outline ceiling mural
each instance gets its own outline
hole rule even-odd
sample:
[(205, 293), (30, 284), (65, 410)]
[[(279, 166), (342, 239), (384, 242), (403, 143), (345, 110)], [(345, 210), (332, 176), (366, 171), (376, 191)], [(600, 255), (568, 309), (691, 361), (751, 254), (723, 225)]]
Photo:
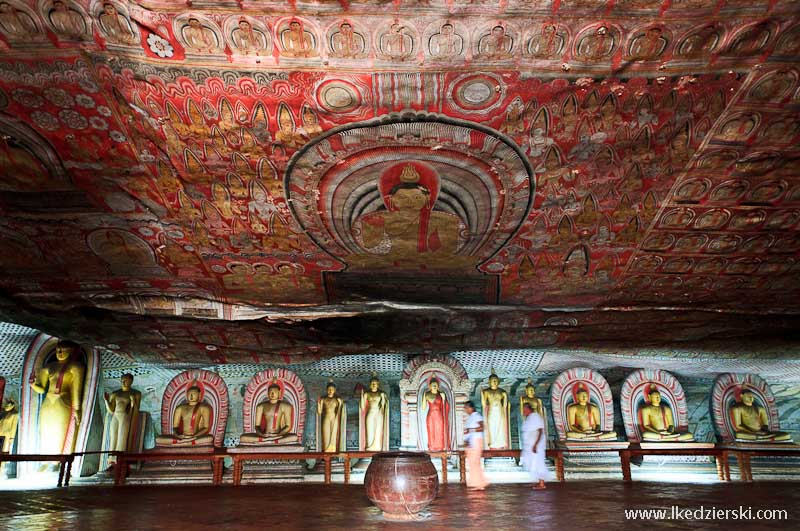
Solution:
[[(0, 310), (4, 319), (128, 352), (144, 360), (220, 363), (257, 357), (288, 363), (346, 353), (618, 342), (668, 342), (682, 326), (679, 340), (692, 341), (740, 335), (783, 333), (794, 324), (800, 298), (800, 183), (798, 178), (800, 11), (792, 1), (490, 1), (194, 2), (185, 7), (162, 1), (42, 1), (0, 0), (0, 209)], [(774, 318), (755, 317), (768, 309)]]

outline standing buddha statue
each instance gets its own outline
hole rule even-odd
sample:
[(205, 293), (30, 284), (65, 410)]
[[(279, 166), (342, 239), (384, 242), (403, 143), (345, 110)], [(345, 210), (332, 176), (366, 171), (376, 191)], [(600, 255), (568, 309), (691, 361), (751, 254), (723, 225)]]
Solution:
[(438, 378), (431, 378), (429, 382), (429, 387), (423, 394), (420, 408), (423, 413), (427, 410), (426, 420), (427, 442), (428, 450), (433, 451), (442, 451), (450, 449), (450, 440), (449, 413), (450, 407), (444, 392), (440, 391)]
[(388, 399), (386, 393), (380, 390), (380, 382), (376, 374), (374, 372), (369, 384), (369, 390), (362, 390), (360, 401), (359, 415), (361, 432), (360, 437), (360, 451), (385, 451), (389, 449), (388, 439), (389, 431), (389, 416)]
[(320, 397), (317, 402), (317, 443), (319, 451), (336, 453), (346, 449), (345, 440), (346, 407), (343, 400), (336, 395), (336, 386), (331, 379), (326, 385), (326, 396)]
[(38, 370), (30, 384), (34, 392), (45, 395), (40, 407), (38, 420), (39, 434), (39, 452), (43, 454), (68, 454), (74, 451), (75, 440), (81, 420), (81, 404), (83, 397), (85, 366), (78, 358), (79, 346), (71, 341), (59, 341), (55, 350), (55, 359)]
[(499, 387), (499, 378), (493, 369), (488, 380), (489, 386), (481, 391), (481, 401), (486, 425), (485, 444), (488, 449), (510, 449), (510, 405), (507, 392)]
[[(131, 388), (134, 378), (132, 374), (128, 373), (121, 377), (121, 388), (109, 394), (105, 393), (104, 398), (107, 412), (111, 417), (108, 427), (109, 432), (108, 451), (126, 452), (130, 450), (132, 436), (131, 429), (138, 414), (141, 401), (141, 392)], [(110, 465), (116, 462), (116, 456), (110, 455), (108, 461)]]

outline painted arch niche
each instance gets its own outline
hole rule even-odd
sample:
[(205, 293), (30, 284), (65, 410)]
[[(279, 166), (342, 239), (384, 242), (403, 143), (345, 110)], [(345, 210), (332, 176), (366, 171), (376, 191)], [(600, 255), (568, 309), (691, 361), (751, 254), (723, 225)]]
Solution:
[(489, 260), (512, 238), (529, 212), (534, 191), (531, 166), (516, 145), (501, 133), (477, 124), (426, 114), (404, 114), (334, 129), (303, 147), (290, 162), (285, 178), (286, 194), (297, 221), (322, 249), (346, 267), (344, 271), (326, 274), (326, 289), (331, 300), (346, 292), (355, 293), (358, 297), (430, 300), (433, 292), (442, 301), (494, 303), (497, 299), (497, 282)]

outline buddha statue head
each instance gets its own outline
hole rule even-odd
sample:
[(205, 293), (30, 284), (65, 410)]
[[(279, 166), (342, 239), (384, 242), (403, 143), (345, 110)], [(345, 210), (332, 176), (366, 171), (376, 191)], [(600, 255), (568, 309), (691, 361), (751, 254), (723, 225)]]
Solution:
[(336, 394), (336, 387), (335, 383), (331, 380), (329, 380), (326, 386), (326, 394), (328, 398), (333, 398)]
[(191, 385), (187, 390), (186, 395), (187, 401), (189, 405), (194, 405), (199, 403), (201, 399), (202, 395), (202, 391), (200, 387), (196, 385)]
[(495, 373), (494, 369), (492, 368), (488, 381), (490, 389), (494, 389), (492, 390), (498, 389), (500, 380), (499, 376)]
[(534, 398), (535, 396), (535, 388), (532, 382), (532, 378), (529, 378), (526, 386), (525, 389), (526, 396), (529, 398)]
[(579, 385), (576, 390), (575, 395), (575, 399), (578, 404), (582, 406), (586, 406), (589, 402), (589, 393), (585, 386)]
[(380, 381), (377, 375), (378, 374), (373, 374), (373, 375), (370, 380), (369, 385), (370, 392), (374, 393), (379, 391), (380, 383)]
[(3, 402), (3, 406), (2, 408), (4, 412), (9, 413), (10, 413), (16, 410), (17, 406), (16, 401), (12, 398), (8, 398)]
[(56, 359), (60, 362), (65, 362), (69, 360), (78, 347), (76, 343), (66, 340), (62, 340), (57, 343), (55, 351)]
[(754, 405), (756, 396), (752, 389), (748, 385), (743, 385), (741, 389), (740, 396), (741, 401), (744, 405), (749, 407)]
[(134, 380), (134, 376), (130, 373), (122, 374), (120, 381), (121, 385), (121, 389), (124, 391), (130, 391)]
[(432, 379), (429, 382), (429, 389), (431, 393), (438, 394), (439, 392), (439, 383), (438, 379), (434, 378), (430, 378)]
[(281, 397), (281, 388), (277, 381), (278, 380), (273, 380), (273, 382), (269, 385), (268, 390), (268, 399), (270, 403), (275, 403), (279, 401)]
[(648, 387), (648, 391), (647, 395), (650, 405), (658, 407), (661, 402), (661, 395), (659, 390), (657, 386), (651, 383)]

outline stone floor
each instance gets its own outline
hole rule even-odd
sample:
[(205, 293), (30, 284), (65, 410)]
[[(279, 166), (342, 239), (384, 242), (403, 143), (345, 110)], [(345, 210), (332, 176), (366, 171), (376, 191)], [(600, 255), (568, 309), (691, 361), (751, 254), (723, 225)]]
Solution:
[[(800, 482), (769, 482), (683, 485), (643, 482), (626, 485), (618, 481), (569, 481), (551, 484), (545, 491), (533, 491), (525, 485), (495, 485), (482, 492), (469, 492), (463, 486), (452, 484), (440, 490), (440, 495), (419, 522), (398, 523), (386, 522), (365, 496), (363, 486), (291, 484), (244, 487), (72, 487), (65, 489), (0, 492), (0, 530), (154, 530), (232, 531), (254, 529), (365, 530), (415, 530), (475, 529), (492, 530), (567, 529), (578, 531), (600, 529), (797, 529), (800, 516)], [(689, 521), (683, 520), (626, 520), (625, 509), (669, 509), (674, 504), (684, 510), (701, 508), (734, 509), (752, 507), (753, 517), (759, 509), (782, 509), (788, 511), (789, 520), (758, 521), (724, 520)]]

